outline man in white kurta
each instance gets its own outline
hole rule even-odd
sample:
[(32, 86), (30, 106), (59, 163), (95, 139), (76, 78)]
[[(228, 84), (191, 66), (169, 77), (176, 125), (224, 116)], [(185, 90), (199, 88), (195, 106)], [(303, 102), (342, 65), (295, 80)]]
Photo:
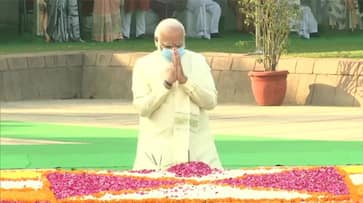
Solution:
[(317, 34), (318, 32), (318, 23), (311, 10), (309, 6), (307, 6), (301, 5), (301, 1), (299, 0), (290, 0), (290, 2), (293, 6), (294, 4), (299, 7), (300, 17), (292, 22), (291, 25), (291, 31), (295, 31), (299, 34), (298, 35), (304, 38), (309, 39), (311, 34)]
[(212, 0), (187, 0), (186, 9), (193, 14), (192, 22), (185, 22), (190, 23), (195, 26), (189, 26), (196, 30), (186, 30), (190, 37), (196, 37), (194, 36), (202, 37), (208, 39), (215, 37), (219, 37), (219, 23), (221, 15), (221, 8), (219, 4)]
[(139, 112), (140, 116), (139, 121), (139, 133), (136, 157), (134, 165), (134, 169), (164, 169), (175, 164), (191, 161), (202, 161), (208, 164), (212, 167), (221, 168), (221, 164), (218, 156), (213, 137), (208, 126), (208, 117), (206, 111), (214, 108), (217, 103), (217, 93), (209, 65), (207, 63), (205, 58), (200, 54), (184, 49), (184, 41), (185, 33), (183, 25), (178, 21), (174, 19), (165, 19), (159, 23), (155, 31), (155, 42), (157, 50), (143, 57), (136, 62), (133, 72), (132, 88), (133, 94), (133, 103)]

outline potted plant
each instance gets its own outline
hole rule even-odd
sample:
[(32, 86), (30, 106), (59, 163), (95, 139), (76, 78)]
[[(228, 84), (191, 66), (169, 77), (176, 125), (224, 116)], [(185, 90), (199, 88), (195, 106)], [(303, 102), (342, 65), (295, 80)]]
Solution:
[(281, 105), (285, 96), (287, 83), (286, 80), (288, 71), (277, 71), (276, 69), (281, 55), (286, 49), (288, 38), (290, 31), (290, 24), (297, 16), (298, 8), (289, 2), (289, 0), (239, 0), (240, 7), (246, 16), (245, 23), (249, 24), (253, 23), (255, 26), (256, 48), (261, 54), (257, 61), (258, 63), (262, 63), (265, 71), (250, 71), (249, 74), (252, 84), (252, 90), (257, 104), (262, 105)]

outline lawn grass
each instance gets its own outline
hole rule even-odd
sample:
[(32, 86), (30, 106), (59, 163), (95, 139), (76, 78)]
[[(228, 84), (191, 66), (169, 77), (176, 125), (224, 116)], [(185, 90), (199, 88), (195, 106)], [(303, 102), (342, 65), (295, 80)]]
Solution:
[[(93, 168), (116, 169), (131, 169), (136, 154), (137, 138), (138, 131), (134, 129), (105, 128), (89, 126), (75, 126), (28, 122), (6, 121), (0, 123), (1, 132), (0, 137), (30, 139), (44, 139), (56, 141), (77, 142), (82, 144), (31, 145), (2, 145), (0, 149), (1, 158), (0, 161), (0, 169), (29, 168)], [(215, 136), (217, 150), (222, 163), (225, 168), (235, 168), (279, 165), (296, 166), (336, 165), (359, 164), (363, 164), (363, 158), (362, 143), (357, 141), (333, 141), (301, 140), (281, 138), (264, 138), (251, 135), (243, 135), (233, 136), (220, 134)]]
[[(41, 52), (66, 51), (108, 51), (127, 52), (131, 51), (140, 52), (148, 52), (155, 49), (152, 37), (148, 37), (140, 40), (132, 39), (106, 43), (94, 42), (89, 42), (83, 43), (79, 42), (59, 43), (45, 43), (41, 38), (33, 36), (29, 33), (20, 35), (13, 29), (0, 29), (0, 54), (28, 53)], [(357, 58), (363, 58), (363, 31), (347, 32), (335, 32), (328, 31), (320, 33), (320, 37), (311, 38), (310, 40), (300, 38), (295, 34), (290, 35), (289, 46), (287, 56), (316, 57), (320, 57)], [(251, 34), (232, 32), (227, 32), (222, 34), (222, 38), (207, 40), (191, 38), (187, 38), (187, 48), (199, 52), (216, 52), (239, 53), (249, 53), (254, 51), (254, 39)]]

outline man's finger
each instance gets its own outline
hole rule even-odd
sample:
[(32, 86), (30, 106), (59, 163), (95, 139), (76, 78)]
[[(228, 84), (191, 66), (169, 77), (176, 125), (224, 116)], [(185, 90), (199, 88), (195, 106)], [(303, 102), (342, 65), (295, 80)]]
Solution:
[(178, 63), (177, 59), (178, 57), (177, 51), (174, 47), (173, 50), (173, 63), (175, 67)]
[(177, 65), (180, 66), (181, 66), (181, 62), (179, 53), (175, 47), (176, 61)]
[(178, 63), (177, 59), (178, 61), (178, 56), (175, 48), (173, 48), (173, 64), (175, 71), (177, 77), (178, 69)]

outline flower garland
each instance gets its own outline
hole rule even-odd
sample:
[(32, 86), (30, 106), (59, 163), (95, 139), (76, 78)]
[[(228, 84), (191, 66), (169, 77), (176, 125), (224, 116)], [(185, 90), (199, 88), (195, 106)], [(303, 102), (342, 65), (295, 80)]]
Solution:
[[(354, 184), (350, 177), (353, 174), (363, 175), (363, 166), (347, 167), (317, 167), (291, 168), (285, 167), (281, 172), (246, 174), (240, 176), (211, 180), (199, 179), (202, 177), (214, 174), (223, 173), (223, 171), (213, 169), (201, 162), (191, 162), (176, 165), (169, 168), (167, 172), (174, 175), (174, 177), (153, 177), (151, 173), (159, 173), (153, 170), (130, 171), (127, 173), (118, 175), (112, 172), (101, 173), (97, 171), (38, 170), (30, 171), (0, 171), (0, 181), (20, 181), (35, 180), (40, 181), (43, 185), (41, 189), (28, 188), (5, 189), (0, 186), (0, 203), (21, 202), (34, 202), (43, 203), (72, 202), (77, 203), (84, 202), (89, 203), (112, 202), (148, 202), (152, 203), (161, 202), (184, 202), (188, 203), (201, 202), (237, 202), (246, 203), (263, 202), (267, 203), (276, 202), (363, 202), (363, 181)], [(164, 189), (177, 191), (177, 188), (186, 184), (196, 187), (202, 185), (210, 185), (262, 191), (284, 192), (289, 191), (307, 195), (306, 198), (294, 198), (290, 199), (272, 198), (253, 199), (253, 197), (247, 199), (229, 198), (222, 198), (210, 196), (210, 199), (190, 198), (186, 197), (174, 198), (170, 197), (156, 198), (148, 198), (147, 193), (155, 190)], [(99, 200), (106, 195), (112, 195), (135, 194), (142, 196), (142, 199), (131, 199)], [(96, 199), (84, 199), (85, 195), (91, 196)]]

